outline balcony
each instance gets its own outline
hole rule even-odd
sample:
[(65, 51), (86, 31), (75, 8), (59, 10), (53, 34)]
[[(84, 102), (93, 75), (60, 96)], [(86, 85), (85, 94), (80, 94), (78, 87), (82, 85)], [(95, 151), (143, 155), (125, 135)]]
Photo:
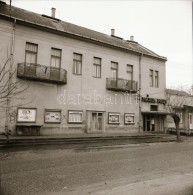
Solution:
[(66, 84), (67, 82), (67, 72), (66, 70), (53, 67), (49, 67), (37, 64), (33, 64), (24, 62), (25, 63), (18, 63), (17, 72), (17, 77), (20, 78), (32, 80), (36, 80), (38, 81), (54, 83), (61, 84)]
[(116, 78), (107, 78), (106, 81), (106, 88), (109, 90), (117, 91), (121, 91), (125, 92), (127, 91), (131, 93), (136, 93), (138, 89), (138, 82), (132, 80), (128, 80), (119, 78), (115, 79)]

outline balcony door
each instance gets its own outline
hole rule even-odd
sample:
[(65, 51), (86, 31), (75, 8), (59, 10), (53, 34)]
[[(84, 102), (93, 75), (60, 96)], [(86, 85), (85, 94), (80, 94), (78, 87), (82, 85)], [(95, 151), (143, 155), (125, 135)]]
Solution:
[(114, 62), (111, 62), (111, 78), (112, 78), (111, 82), (111, 86), (116, 87), (117, 87), (118, 77), (118, 63)]

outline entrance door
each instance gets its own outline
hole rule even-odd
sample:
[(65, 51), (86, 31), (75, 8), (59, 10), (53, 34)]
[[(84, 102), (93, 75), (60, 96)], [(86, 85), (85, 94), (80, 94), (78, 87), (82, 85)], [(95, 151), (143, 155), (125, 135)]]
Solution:
[(145, 115), (144, 118), (144, 129), (143, 127), (144, 131), (155, 131), (155, 120), (154, 116), (149, 115)]
[(192, 115), (193, 114), (189, 113), (189, 129), (193, 129), (193, 122)]
[(96, 112), (92, 112), (91, 127), (91, 131), (103, 130), (102, 129), (102, 128), (103, 124), (102, 126), (103, 120), (103, 113)]

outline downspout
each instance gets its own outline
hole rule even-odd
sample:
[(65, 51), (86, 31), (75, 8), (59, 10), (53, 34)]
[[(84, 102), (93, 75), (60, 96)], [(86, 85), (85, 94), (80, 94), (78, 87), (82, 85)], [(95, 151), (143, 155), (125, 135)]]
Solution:
[(10, 54), (10, 62), (8, 84), (8, 94), (6, 104), (6, 113), (5, 128), (5, 134), (8, 142), (9, 140), (9, 134), (10, 134), (8, 126), (9, 122), (9, 116), (10, 106), (11, 98), (9, 94), (11, 86), (12, 80), (12, 74), (13, 58), (14, 53), (15, 37), (15, 31), (16, 23), (16, 19), (14, 19), (12, 33), (11, 45), (10, 50), (11, 51)]
[(139, 58), (139, 91), (138, 95), (139, 103), (139, 131), (138, 129), (139, 133), (142, 131), (142, 123), (141, 108), (141, 68), (142, 62), (143, 54), (142, 52)]

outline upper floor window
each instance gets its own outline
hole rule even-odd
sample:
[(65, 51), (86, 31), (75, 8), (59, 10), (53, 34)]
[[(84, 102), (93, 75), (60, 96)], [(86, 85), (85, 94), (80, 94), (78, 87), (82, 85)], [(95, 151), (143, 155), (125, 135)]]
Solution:
[(150, 105), (150, 110), (153, 111), (158, 111), (158, 105)]
[(133, 80), (133, 65), (127, 65), (128, 81), (129, 80)]
[(82, 54), (80, 54), (74, 53), (73, 64), (73, 73), (76, 74), (81, 75), (82, 73)]
[(111, 77), (117, 79), (118, 77), (118, 63), (114, 62), (111, 62)]
[(94, 77), (99, 78), (101, 78), (101, 58), (94, 57), (94, 65), (93, 63), (94, 67)]
[(150, 86), (153, 87), (153, 70), (150, 69), (149, 72), (149, 78)]
[(37, 60), (38, 46), (37, 44), (29, 43), (27, 41), (26, 45), (25, 54), (25, 62), (28, 63), (33, 64), (37, 64)]
[(57, 49), (53, 48), (51, 50), (51, 67), (53, 67), (60, 68), (61, 64), (61, 53), (62, 53), (61, 49)]
[(157, 71), (155, 71), (155, 87), (159, 87), (159, 72)]

